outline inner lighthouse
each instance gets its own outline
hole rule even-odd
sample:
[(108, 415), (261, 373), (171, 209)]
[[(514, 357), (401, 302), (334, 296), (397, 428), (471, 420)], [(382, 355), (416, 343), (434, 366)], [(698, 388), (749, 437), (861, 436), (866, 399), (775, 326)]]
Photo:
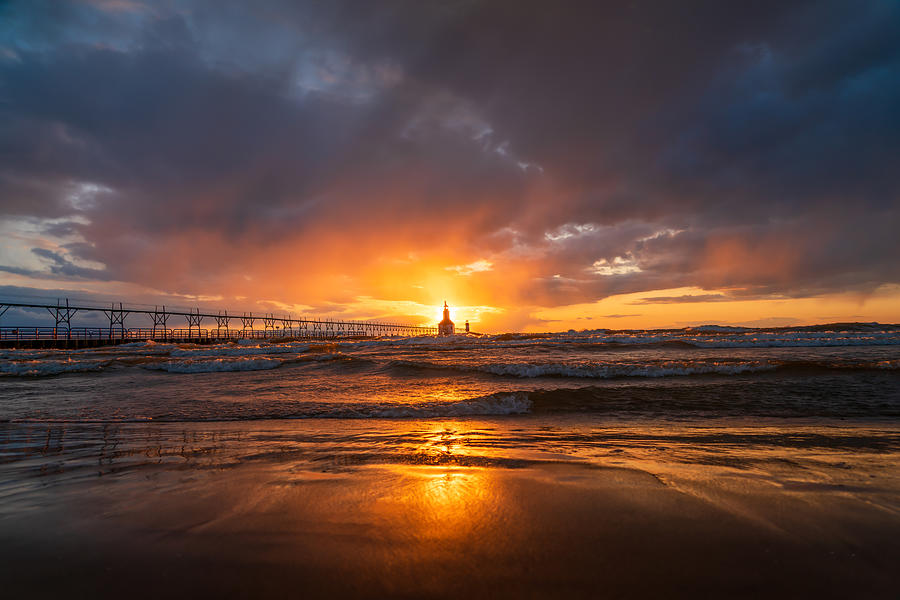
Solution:
[(449, 335), (454, 334), (454, 324), (452, 320), (450, 320), (449, 310), (446, 300), (444, 303), (443, 315), (443, 319), (438, 326), (438, 335)]

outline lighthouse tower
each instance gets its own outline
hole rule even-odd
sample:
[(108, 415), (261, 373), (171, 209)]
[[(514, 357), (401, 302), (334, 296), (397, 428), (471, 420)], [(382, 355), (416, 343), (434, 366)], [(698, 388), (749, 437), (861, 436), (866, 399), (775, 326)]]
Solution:
[(439, 335), (450, 335), (454, 333), (454, 323), (450, 320), (449, 311), (446, 300), (444, 304), (443, 315), (443, 320), (439, 323), (438, 327), (438, 331)]

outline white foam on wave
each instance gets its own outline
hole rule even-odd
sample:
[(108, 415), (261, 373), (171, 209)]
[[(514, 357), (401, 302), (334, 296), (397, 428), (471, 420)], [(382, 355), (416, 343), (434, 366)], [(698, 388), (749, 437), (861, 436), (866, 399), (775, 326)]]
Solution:
[(701, 348), (747, 348), (812, 347), (872, 346), (877, 345), (900, 345), (900, 338), (895, 335), (887, 334), (875, 336), (871, 335), (861, 336), (838, 336), (821, 334), (813, 335), (802, 335), (797, 334), (771, 337), (755, 337), (744, 339), (722, 339), (686, 338), (685, 340)]
[(0, 360), (19, 360), (19, 361), (40, 359), (51, 356), (54, 353), (44, 350), (22, 349), (12, 349), (0, 351)]
[(772, 360), (724, 361), (703, 360), (683, 361), (661, 361), (649, 363), (612, 362), (608, 363), (474, 363), (470, 364), (409, 361), (394, 361), (396, 366), (431, 369), (444, 369), (481, 372), (496, 375), (523, 378), (559, 377), (609, 379), (626, 377), (650, 378), (714, 374), (721, 375), (736, 375), (744, 373), (765, 372), (783, 368), (800, 368), (850, 370), (870, 369), (885, 370), (900, 370), (900, 360), (892, 359), (876, 361), (864, 360), (838, 360), (812, 361)]
[(339, 342), (342, 347), (345, 346), (349, 348), (386, 347), (409, 346), (418, 349), (439, 348), (443, 348), (449, 345), (471, 345), (480, 338), (472, 338), (464, 336), (417, 336), (405, 337), (397, 336), (395, 337), (384, 337), (372, 339), (358, 340), (349, 341), (343, 340)]
[[(706, 325), (682, 330), (649, 330), (613, 331), (601, 329), (577, 332), (573, 331), (553, 334), (504, 334), (478, 337), (454, 336), (385, 337), (374, 339), (336, 342), (342, 347), (351, 348), (407, 347), (425, 350), (429, 349), (493, 347), (520, 347), (541, 346), (547, 344), (616, 344), (651, 345), (669, 342), (683, 342), (704, 348), (742, 348), (847, 346), (900, 345), (900, 330), (867, 331), (768, 331), (749, 328), (714, 325)], [(258, 353), (279, 352), (273, 348), (293, 347), (289, 344), (284, 346), (259, 346)]]
[(706, 325), (682, 330), (643, 330), (613, 331), (601, 329), (577, 332), (572, 331), (544, 336), (520, 334), (506, 334), (479, 338), (478, 343), (488, 343), (493, 346), (539, 346), (545, 344), (613, 344), (648, 345), (669, 342), (683, 342), (705, 348), (741, 348), (847, 346), (900, 345), (900, 330), (888, 327), (883, 330), (807, 330), (769, 331), (749, 328), (712, 325)]
[(525, 378), (552, 377), (591, 378), (603, 379), (625, 377), (645, 377), (649, 378), (706, 374), (717, 374), (728, 375), (775, 370), (780, 366), (778, 362), (760, 361), (668, 361), (652, 363), (472, 363), (447, 363), (412, 361), (393, 361), (395, 366), (431, 369), (471, 371), (487, 373), (495, 375)]
[(21, 376), (30, 377), (51, 376), (66, 373), (100, 371), (112, 361), (81, 361), (68, 359), (66, 360), (35, 360), (0, 362), (0, 375), (7, 376)]
[(309, 344), (262, 345), (251, 345), (238, 346), (234, 345), (221, 345), (208, 347), (182, 348), (173, 350), (170, 355), (174, 357), (230, 356), (236, 357), (245, 356), (252, 356), (276, 354), (297, 353), (305, 352), (310, 348)]
[(735, 374), (773, 370), (778, 366), (761, 361), (757, 362), (724, 363), (720, 362), (681, 362), (674, 361), (656, 364), (534, 364), (520, 363), (492, 364), (474, 367), (490, 374), (529, 378), (553, 376), (560, 377), (593, 378), (641, 377), (648, 378), (705, 374)]
[(199, 373), (266, 370), (277, 368), (286, 361), (274, 358), (213, 358), (204, 360), (204, 359), (176, 361), (166, 361), (142, 364), (142, 367), (149, 370), (160, 370), (172, 373)]
[(325, 353), (297, 356), (268, 357), (264, 356), (225, 356), (219, 357), (201, 356), (176, 360), (166, 360), (155, 362), (149, 362), (140, 364), (144, 369), (165, 371), (171, 373), (199, 373), (268, 370), (274, 369), (286, 364), (325, 362), (352, 358), (338, 352), (336, 353)]

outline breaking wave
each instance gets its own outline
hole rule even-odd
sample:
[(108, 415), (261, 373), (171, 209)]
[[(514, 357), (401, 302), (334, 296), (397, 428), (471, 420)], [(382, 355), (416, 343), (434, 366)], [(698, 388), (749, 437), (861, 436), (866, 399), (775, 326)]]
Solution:
[(340, 353), (325, 353), (321, 354), (299, 355), (283, 357), (239, 356), (210, 357), (206, 355), (196, 358), (181, 360), (172, 360), (142, 363), (142, 367), (149, 370), (159, 370), (180, 374), (200, 373), (272, 370), (287, 364), (292, 364), (312, 362), (348, 361), (359, 360)]
[(423, 402), (415, 404), (381, 405), (361, 405), (349, 407), (338, 406), (323, 408), (319, 411), (311, 411), (307, 414), (296, 416), (302, 418), (427, 418), (474, 416), (497, 416), (523, 414), (530, 412), (532, 403), (527, 392), (511, 392), (507, 393), (498, 393), (452, 402)]
[(764, 363), (692, 363), (673, 362), (654, 365), (622, 364), (571, 365), (561, 364), (498, 364), (485, 366), (483, 370), (491, 374), (524, 378), (553, 377), (598, 378), (603, 379), (625, 377), (663, 377), (708, 374), (725, 374), (729, 375), (742, 373), (772, 370), (777, 367)]
[(161, 370), (173, 373), (202, 373), (236, 371), (250, 371), (274, 369), (281, 366), (285, 361), (273, 358), (238, 358), (234, 359), (215, 358), (206, 360), (200, 359), (192, 360), (155, 362), (142, 364), (143, 368), (150, 370)]
[(164, 413), (156, 414), (145, 412), (130, 415), (122, 413), (117, 417), (81, 415), (77, 418), (55, 418), (49, 415), (10, 419), (16, 422), (78, 422), (82, 423), (129, 422), (198, 422), (247, 421), (293, 419), (297, 420), (316, 419), (415, 419), (501, 416), (526, 414), (531, 412), (532, 402), (527, 391), (497, 392), (496, 393), (454, 401), (429, 401), (410, 403), (384, 402), (332, 403), (305, 403), (277, 408), (263, 404), (258, 407), (235, 407), (231, 405), (218, 407), (214, 413), (209, 411), (178, 411), (168, 410)]
[(89, 372), (100, 371), (113, 361), (88, 361), (66, 360), (26, 360), (24, 361), (16, 361), (0, 362), (0, 375), (7, 376), (34, 377), (60, 375), (66, 373)]
[(781, 370), (900, 370), (900, 359), (877, 361), (794, 361), (772, 360), (742, 361), (663, 361), (652, 363), (581, 363), (577, 364), (559, 363), (508, 363), (462, 364), (400, 360), (390, 362), (391, 367), (401, 369), (446, 370), (465, 372), (477, 372), (506, 377), (525, 378), (553, 377), (610, 379), (617, 378), (652, 378), (699, 375), (730, 375)]

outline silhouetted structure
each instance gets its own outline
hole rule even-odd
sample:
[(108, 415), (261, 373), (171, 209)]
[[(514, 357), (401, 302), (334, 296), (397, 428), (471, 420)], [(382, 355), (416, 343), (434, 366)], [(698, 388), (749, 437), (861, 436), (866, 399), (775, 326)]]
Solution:
[[(0, 326), (0, 347), (34, 347), (73, 348), (116, 344), (146, 340), (154, 340), (174, 342), (214, 343), (242, 338), (266, 339), (273, 338), (333, 339), (387, 336), (403, 336), (436, 335), (436, 328), (369, 321), (342, 321), (327, 319), (279, 317), (274, 314), (255, 315), (246, 313), (239, 317), (226, 311), (204, 312), (197, 308), (188, 311), (170, 310), (156, 306), (152, 309), (111, 304), (108, 308), (84, 305), (75, 306), (57, 301), (56, 305), (6, 302), (0, 298), (0, 317), (10, 308), (46, 309), (53, 319), (54, 327), (28, 326)], [(102, 312), (108, 320), (108, 327), (72, 327), (73, 315)], [(152, 319), (153, 328), (128, 328), (125, 322), (128, 315), (141, 315)], [(168, 322), (171, 317), (185, 317), (188, 329), (170, 328)], [(202, 324), (204, 319), (215, 320), (215, 329), (203, 329)], [(240, 319), (242, 329), (230, 328), (230, 321)], [(253, 327), (255, 321), (263, 321), (265, 328), (260, 330)]]
[(454, 333), (454, 324), (452, 320), (450, 320), (448, 304), (447, 306), (446, 300), (444, 304), (443, 316), (443, 320), (439, 323), (438, 328), (438, 335), (450, 335)]

